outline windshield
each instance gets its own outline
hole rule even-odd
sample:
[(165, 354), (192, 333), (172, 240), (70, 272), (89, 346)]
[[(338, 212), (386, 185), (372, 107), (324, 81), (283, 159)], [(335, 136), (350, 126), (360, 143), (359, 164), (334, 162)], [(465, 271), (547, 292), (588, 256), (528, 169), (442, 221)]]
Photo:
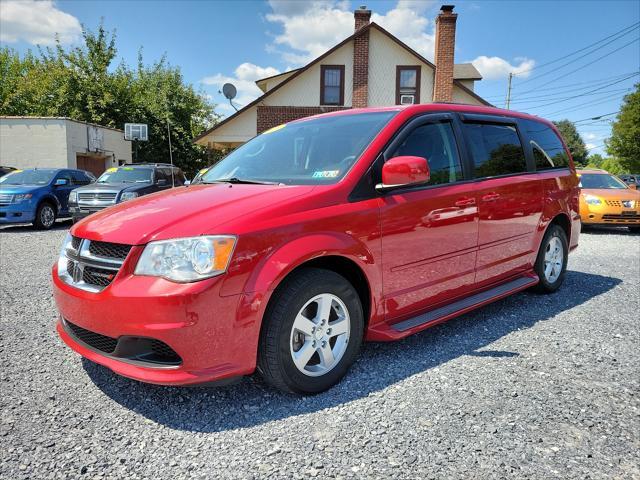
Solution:
[(116, 167), (107, 169), (98, 179), (96, 183), (152, 183), (152, 169), (137, 168), (129, 167)]
[(607, 174), (582, 174), (580, 177), (580, 187), (586, 189), (626, 189), (628, 188), (626, 184), (615, 177)]
[(260, 182), (272, 182), (296, 185), (305, 184), (334, 184), (342, 178), (381, 129), (396, 112), (388, 111), (324, 117), (311, 119), (275, 127), (259, 135), (234, 151), (203, 175), (201, 181), (205, 183), (228, 179), (236, 179)]
[(4, 185), (46, 185), (50, 183), (57, 171), (58, 170), (44, 169), (38, 169), (36, 170), (18, 170), (5, 176), (0, 178), (0, 182)]

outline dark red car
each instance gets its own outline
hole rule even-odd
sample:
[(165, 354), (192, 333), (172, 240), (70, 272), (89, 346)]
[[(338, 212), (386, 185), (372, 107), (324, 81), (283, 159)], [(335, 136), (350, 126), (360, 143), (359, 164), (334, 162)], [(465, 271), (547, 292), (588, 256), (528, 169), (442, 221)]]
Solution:
[(579, 234), (578, 181), (570, 155), (553, 125), (539, 118), (494, 108), (434, 104), (344, 111), (299, 120), (264, 132), (227, 156), (203, 176), (203, 183), (150, 195), (106, 209), (73, 226), (53, 270), (54, 293), (61, 317), (56, 329), (67, 344), (83, 356), (128, 377), (157, 384), (182, 385), (225, 380), (259, 371), (272, 386), (304, 394), (323, 391), (338, 382), (355, 360), (363, 340), (384, 341), (397, 340), (508, 295), (532, 287), (542, 292), (554, 292), (563, 282), (569, 251), (577, 247)]

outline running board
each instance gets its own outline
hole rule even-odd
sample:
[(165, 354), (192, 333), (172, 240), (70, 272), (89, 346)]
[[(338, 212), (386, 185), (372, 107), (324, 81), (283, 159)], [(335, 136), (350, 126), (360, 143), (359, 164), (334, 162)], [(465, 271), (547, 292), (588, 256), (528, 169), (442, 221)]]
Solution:
[(538, 277), (524, 276), (499, 285), (490, 289), (464, 298), (455, 302), (427, 312), (418, 316), (391, 325), (391, 329), (401, 332), (420, 326), (435, 322), (447, 317), (453, 317), (457, 312), (461, 314), (474, 308), (506, 296), (517, 291), (523, 290), (538, 283)]

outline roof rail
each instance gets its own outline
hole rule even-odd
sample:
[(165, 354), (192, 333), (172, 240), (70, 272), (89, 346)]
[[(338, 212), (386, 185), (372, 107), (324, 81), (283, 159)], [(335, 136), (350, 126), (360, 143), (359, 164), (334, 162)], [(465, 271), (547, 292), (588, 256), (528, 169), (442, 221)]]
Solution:
[(148, 166), (152, 165), (155, 166), (171, 167), (174, 166), (175, 168), (175, 165), (171, 165), (170, 163), (156, 162), (134, 162), (136, 163), (126, 164), (128, 166), (143, 166), (141, 165)]

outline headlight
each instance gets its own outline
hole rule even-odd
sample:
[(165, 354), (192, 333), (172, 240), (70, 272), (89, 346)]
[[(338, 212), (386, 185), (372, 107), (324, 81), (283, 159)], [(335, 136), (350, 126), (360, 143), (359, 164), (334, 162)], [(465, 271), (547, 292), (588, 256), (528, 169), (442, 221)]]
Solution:
[(590, 195), (586, 195), (585, 198), (585, 202), (590, 205), (598, 205), (602, 204), (602, 200), (600, 198)]
[(32, 198), (32, 194), (28, 193), (29, 194), (18, 194), (14, 196), (14, 202), (17, 203), (27, 200), (31, 198)]
[(71, 192), (70, 193), (68, 200), (69, 203), (77, 203), (77, 193), (75, 190)]
[(162, 277), (177, 282), (191, 282), (207, 278), (224, 273), (226, 271), (236, 243), (236, 238), (232, 236), (202, 236), (188, 238), (151, 242), (145, 248), (136, 266), (135, 274)]
[(139, 196), (137, 192), (123, 192), (120, 197), (120, 200), (118, 201), (122, 202), (133, 199)]

